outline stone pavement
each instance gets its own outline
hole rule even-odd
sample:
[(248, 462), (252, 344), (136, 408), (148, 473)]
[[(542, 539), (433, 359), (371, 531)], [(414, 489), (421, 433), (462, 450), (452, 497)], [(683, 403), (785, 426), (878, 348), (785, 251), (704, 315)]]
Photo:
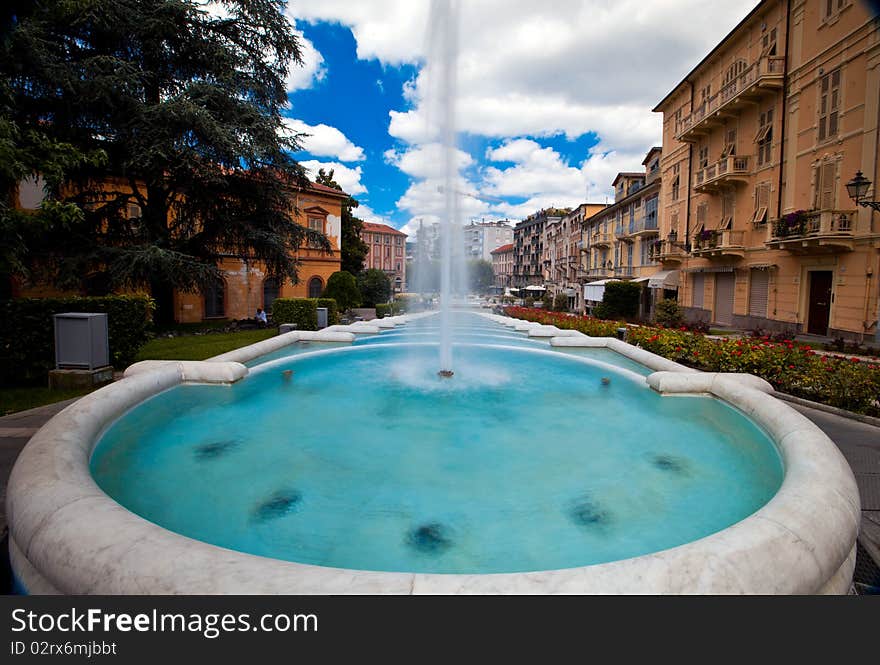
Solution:
[[(860, 537), (860, 545), (873, 561), (872, 570), (876, 572), (880, 559), (880, 428), (840, 416), (799, 405), (790, 405), (815, 422), (838, 446), (853, 470), (860, 491), (862, 514)], [(0, 523), (0, 538), (5, 546), (6, 523), (5, 504), (6, 486), (10, 472), (20, 451), (35, 432), (53, 416), (78, 398), (69, 400), (6, 416), (0, 418)], [(873, 585), (880, 585), (879, 579)]]

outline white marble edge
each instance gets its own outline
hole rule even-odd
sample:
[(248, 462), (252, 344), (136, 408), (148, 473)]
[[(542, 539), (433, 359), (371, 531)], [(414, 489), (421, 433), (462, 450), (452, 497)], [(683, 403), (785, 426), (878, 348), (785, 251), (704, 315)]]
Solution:
[[(168, 531), (131, 513), (102, 492), (90, 475), (89, 458), (103, 428), (130, 407), (185, 380), (184, 368), (177, 362), (134, 373), (73, 403), (45, 425), (22, 451), (11, 474), (7, 496), (11, 555), (16, 573), (30, 592), (129, 594), (150, 593), (276, 593), (309, 594), (364, 593), (713, 593), (846, 593), (850, 584), (859, 519), (859, 498), (852, 472), (834, 444), (817, 427), (793, 409), (764, 393), (760, 384), (731, 375), (659, 371), (647, 377), (651, 387), (712, 393), (748, 414), (774, 438), (783, 462), (786, 474), (778, 494), (753, 515), (717, 533), (674, 548), (629, 559), (579, 568), (511, 574), (457, 575), (370, 572), (307, 565), (254, 556), (214, 546)], [(515, 329), (506, 318), (479, 313)], [(642, 352), (628, 356), (641, 362)]]

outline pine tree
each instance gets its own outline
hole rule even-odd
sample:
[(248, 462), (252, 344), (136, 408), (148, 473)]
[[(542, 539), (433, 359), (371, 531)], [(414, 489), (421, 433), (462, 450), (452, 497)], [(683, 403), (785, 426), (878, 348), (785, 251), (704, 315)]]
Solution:
[(291, 189), (308, 185), (304, 171), (290, 155), (299, 148), (298, 136), (284, 133), (280, 112), (288, 103), (284, 84), (289, 67), (302, 65), (300, 46), (284, 13), (284, 0), (222, 0), (214, 4), (221, 12), (208, 13), (208, 4), (187, 0), (46, 0), (37, 3), (15, 0), (5, 9), (0, 72), (10, 83), (9, 120), (20, 128), (45, 130), (51, 140), (72, 146), (83, 154), (105, 153), (105, 164), (79, 163), (51, 193), (60, 202), (75, 202), (83, 211), (81, 218), (53, 225), (35, 256), (59, 287), (84, 288), (84, 277), (104, 289), (148, 286), (163, 306), (173, 289), (194, 291), (208, 287), (221, 277), (216, 261), (224, 255), (263, 261), (270, 276), (298, 281), (294, 251), (307, 240), (329, 249), (327, 238), (291, 222)]

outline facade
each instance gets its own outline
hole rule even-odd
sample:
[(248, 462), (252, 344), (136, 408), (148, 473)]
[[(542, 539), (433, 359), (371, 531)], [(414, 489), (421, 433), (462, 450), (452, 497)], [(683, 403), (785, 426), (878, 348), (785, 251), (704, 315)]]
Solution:
[(863, 340), (877, 337), (880, 218), (868, 208), (857, 208), (846, 192), (846, 183), (860, 170), (873, 184), (867, 198), (877, 198), (880, 101), (880, 27), (865, 3), (849, 0), (763, 0), (654, 110), (663, 114), (662, 200), (661, 237), (656, 253), (664, 268), (680, 271), (679, 300), (690, 318), (745, 329), (757, 328)]
[(579, 311), (583, 309), (583, 285), (586, 279), (580, 262), (584, 221), (605, 208), (605, 204), (582, 203), (556, 221), (547, 224), (545, 228), (545, 283), (551, 295), (555, 296), (562, 292), (569, 297), (568, 306), (570, 310)]
[(406, 259), (405, 252), (406, 234), (387, 225), (364, 222), (362, 233), (362, 240), (369, 246), (369, 251), (365, 259), (365, 269), (379, 269), (386, 273), (392, 280), (392, 290), (399, 293), (406, 290)]
[(508, 243), (491, 251), (493, 272), (495, 277), (494, 284), (503, 293), (505, 289), (512, 286), (514, 255), (514, 247), (513, 243)]
[[(306, 189), (292, 188), (290, 194), (294, 210), (292, 222), (323, 232), (328, 237), (332, 250), (329, 254), (320, 249), (303, 246), (297, 250), (299, 281), (296, 285), (268, 277), (261, 262), (230, 255), (221, 259), (219, 265), (224, 273), (223, 284), (202, 293), (190, 293), (175, 291), (170, 299), (171, 311), (166, 315), (181, 323), (199, 322), (208, 319), (246, 319), (254, 316), (258, 307), (271, 312), (272, 302), (277, 298), (320, 297), (329, 276), (341, 268), (341, 205), (348, 197), (347, 193), (312, 182)], [(35, 209), (42, 200), (42, 188), (39, 182), (24, 182), (20, 188), (18, 206), (23, 209)], [(15, 297), (44, 297), (61, 294), (56, 290), (39, 284), (21, 284), (14, 292)], [(132, 202), (129, 206), (129, 216), (140, 217), (140, 207)], [(112, 189), (118, 190), (127, 186), (122, 182), (113, 184)]]
[(507, 219), (502, 221), (472, 223), (463, 227), (464, 255), (466, 259), (492, 261), (492, 252), (499, 247), (513, 243), (513, 228)]
[(544, 283), (544, 272), (546, 225), (554, 223), (571, 211), (567, 209), (558, 209), (552, 208), (536, 212), (520, 222), (514, 228), (514, 251), (513, 284), (515, 288), (522, 288), (533, 285), (540, 286)]
[(645, 171), (619, 173), (612, 184), (615, 191), (615, 203), (601, 209), (584, 221), (581, 248), (581, 269), (586, 278), (583, 290), (584, 307), (589, 308), (601, 301), (606, 282), (616, 280), (631, 280), (644, 284), (641, 312), (642, 318), (651, 318), (656, 300), (671, 295), (669, 291), (675, 288), (674, 282), (660, 275), (660, 264), (657, 259), (657, 243), (660, 226), (660, 208), (659, 204), (661, 187), (660, 169), (661, 149), (653, 146), (643, 162)]

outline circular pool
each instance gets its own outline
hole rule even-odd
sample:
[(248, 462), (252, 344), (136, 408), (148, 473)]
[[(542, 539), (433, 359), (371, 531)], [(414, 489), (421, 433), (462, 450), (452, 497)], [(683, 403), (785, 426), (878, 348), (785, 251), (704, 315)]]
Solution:
[(87, 396), (54, 418), (26, 447), (13, 472), (9, 487), (10, 549), (14, 571), (22, 589), (31, 592), (98, 593), (705, 593), (846, 592), (851, 578), (860, 504), (852, 473), (832, 443), (806, 419), (760, 390), (760, 383), (733, 376), (671, 371), (669, 362), (610, 339), (605, 348), (558, 348), (510, 329), (523, 323), (489, 317), (456, 333), (454, 377), (439, 378), (430, 320), (333, 348), (294, 332), (249, 369), (231, 362), (164, 363)]

